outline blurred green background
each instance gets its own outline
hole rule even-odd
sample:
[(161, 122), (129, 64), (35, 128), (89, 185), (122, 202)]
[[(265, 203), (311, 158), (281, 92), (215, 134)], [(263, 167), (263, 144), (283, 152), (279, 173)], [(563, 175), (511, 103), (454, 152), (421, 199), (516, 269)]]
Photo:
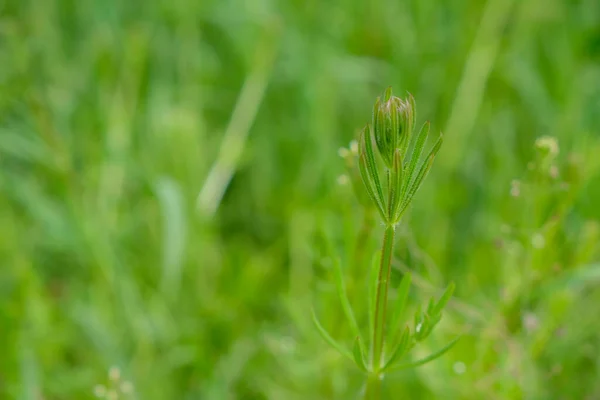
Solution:
[[(242, 0), (0, 0), (0, 399), (91, 399), (113, 365), (135, 387), (133, 399), (353, 399), (362, 387), (362, 375), (319, 338), (309, 320), (312, 305), (333, 335), (348, 344), (353, 340), (335, 296), (330, 257), (342, 258), (351, 301), (362, 321), (366, 319), (366, 277), (383, 232), (367, 215), (342, 177), (346, 168), (338, 153), (369, 120), (373, 100), (388, 86), (416, 97), (419, 123), (430, 119), (434, 132), (444, 131), (446, 143), (399, 231), (393, 272), (394, 286), (407, 269), (413, 270), (412, 308), (454, 280), (457, 292), (439, 328), (415, 356), (424, 355), (462, 333), (459, 344), (439, 360), (418, 370), (388, 375), (385, 390), (389, 399), (600, 399), (600, 3), (596, 0), (304, 1)], [(549, 154), (543, 143), (557, 143), (559, 154)], [(328, 254), (326, 242), (333, 242), (336, 254)]]

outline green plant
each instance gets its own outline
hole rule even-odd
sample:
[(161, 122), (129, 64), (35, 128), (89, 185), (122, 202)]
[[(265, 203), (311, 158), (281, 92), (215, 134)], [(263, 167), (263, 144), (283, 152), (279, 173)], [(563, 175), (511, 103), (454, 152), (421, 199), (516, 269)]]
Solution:
[[(423, 160), (422, 155), (431, 127), (427, 121), (415, 136), (415, 100), (410, 94), (406, 100), (392, 95), (392, 90), (388, 87), (382, 99), (378, 98), (374, 107), (372, 124), (368, 124), (361, 132), (356, 156), (361, 179), (371, 201), (378, 213), (385, 230), (378, 264), (373, 266), (370, 278), (369, 332), (370, 350), (367, 354), (361, 332), (347, 296), (340, 262), (336, 263), (335, 273), (337, 289), (344, 313), (355, 335), (354, 346), (351, 352), (338, 342), (326, 331), (313, 312), (314, 322), (319, 332), (327, 342), (355, 363), (366, 375), (365, 399), (381, 399), (381, 384), (386, 373), (419, 366), (440, 357), (456, 343), (458, 337), (428, 357), (410, 362), (404, 360), (408, 353), (420, 342), (427, 338), (441, 319), (442, 313), (455, 288), (451, 282), (438, 300), (431, 298), (425, 310), (418, 306), (414, 316), (414, 324), (412, 328), (407, 324), (402, 327), (401, 318), (406, 305), (412, 276), (405, 273), (397, 290), (397, 294), (390, 319), (387, 315), (389, 285), (396, 227), (428, 173), (442, 144), (441, 135)], [(364, 199), (361, 204), (368, 206)]]

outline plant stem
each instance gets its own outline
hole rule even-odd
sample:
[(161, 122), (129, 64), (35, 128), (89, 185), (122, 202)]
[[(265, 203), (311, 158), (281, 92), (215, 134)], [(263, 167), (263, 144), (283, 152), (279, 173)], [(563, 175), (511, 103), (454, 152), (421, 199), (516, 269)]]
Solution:
[(370, 373), (367, 379), (366, 389), (364, 399), (367, 400), (379, 400), (381, 397), (381, 380), (376, 374)]
[(385, 325), (389, 282), (391, 269), (391, 262), (393, 250), (395, 230), (395, 226), (391, 224), (386, 227), (383, 239), (377, 285), (375, 307), (371, 360), (371, 371), (367, 383), (367, 389), (365, 395), (365, 399), (376, 399), (380, 397), (382, 377), (380, 371), (382, 363), (384, 348)]

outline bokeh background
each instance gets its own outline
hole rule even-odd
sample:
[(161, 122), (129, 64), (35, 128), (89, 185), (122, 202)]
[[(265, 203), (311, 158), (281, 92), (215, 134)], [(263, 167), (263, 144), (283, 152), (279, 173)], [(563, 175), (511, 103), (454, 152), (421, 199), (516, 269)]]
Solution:
[(325, 344), (311, 325), (311, 306), (334, 336), (348, 345), (353, 341), (336, 298), (330, 258), (341, 257), (351, 302), (363, 323), (366, 317), (366, 282), (371, 259), (381, 239), (381, 228), (360, 205), (345, 178), (345, 161), (337, 155), (369, 120), (373, 101), (388, 86), (416, 97), (419, 123), (430, 120), (434, 132), (444, 132), (445, 142), (436, 163), (399, 230), (392, 285), (408, 270), (413, 271), (412, 308), (455, 281), (457, 292), (437, 331), (413, 356), (425, 355), (462, 333), (460, 343), (438, 361), (417, 370), (389, 375), (385, 389), (389, 399), (600, 399), (600, 3), (596, 0), (305, 1), (243, 0), (1, 0), (0, 7), (0, 395), (2, 399), (92, 399), (117, 371), (135, 390), (121, 399), (355, 399), (363, 383), (361, 373)]

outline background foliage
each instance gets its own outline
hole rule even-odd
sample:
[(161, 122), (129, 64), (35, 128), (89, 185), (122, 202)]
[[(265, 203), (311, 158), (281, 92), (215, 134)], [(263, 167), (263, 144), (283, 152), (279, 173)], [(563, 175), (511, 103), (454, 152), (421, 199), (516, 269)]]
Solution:
[[(417, 370), (389, 376), (385, 389), (390, 398), (531, 399), (600, 399), (599, 245), (600, 225), (600, 2), (593, 0), (457, 0), (367, 1), (175, 0), (129, 1), (105, 0), (1, 0), (0, 13), (0, 399), (92, 399), (94, 386), (105, 381), (108, 367), (119, 366), (140, 399), (284, 399), (353, 398), (363, 382), (359, 372), (349, 366), (314, 333), (309, 308), (314, 304), (327, 328), (339, 338), (350, 337), (336, 300), (329, 242), (343, 262), (350, 300), (366, 322), (366, 272), (381, 237), (342, 178), (345, 163), (336, 154), (369, 119), (373, 100), (389, 85), (416, 96), (419, 124), (431, 119), (433, 132), (444, 131), (445, 145), (398, 233), (393, 286), (408, 268), (413, 271), (412, 308), (453, 280), (458, 288), (438, 331), (422, 350), (424, 354), (460, 332), (466, 334), (455, 348), (438, 361)], [(560, 151), (554, 159), (535, 147), (540, 136), (556, 137)]]

